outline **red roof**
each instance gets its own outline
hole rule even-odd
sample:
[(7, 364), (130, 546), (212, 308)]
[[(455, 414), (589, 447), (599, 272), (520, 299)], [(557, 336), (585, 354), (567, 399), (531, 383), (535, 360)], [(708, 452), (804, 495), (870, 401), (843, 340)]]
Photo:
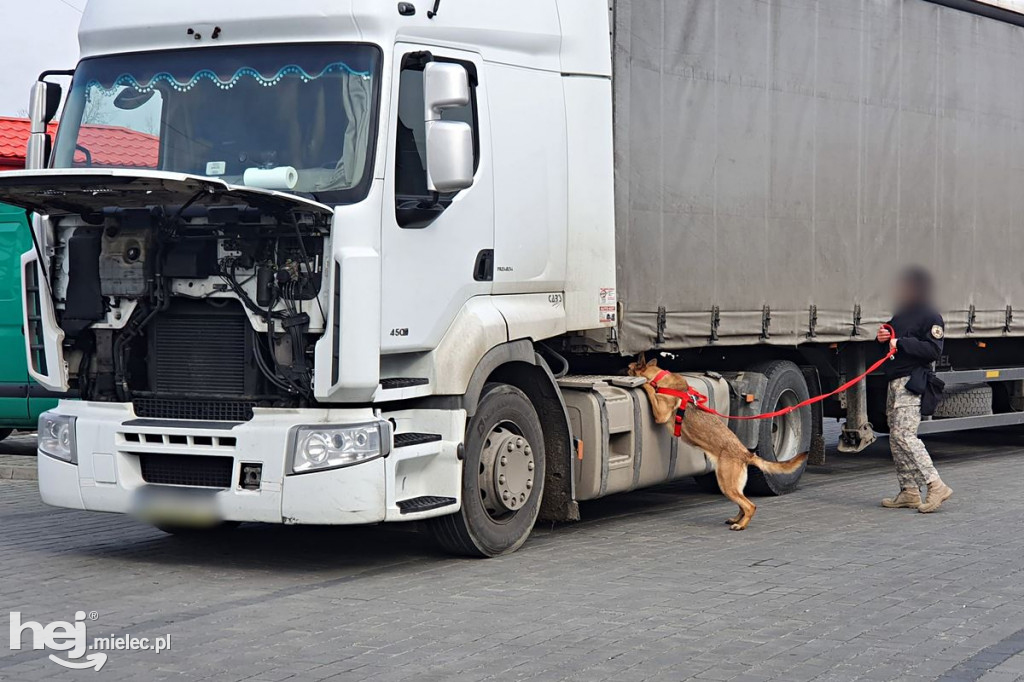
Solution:
[[(123, 127), (100, 125), (84, 125), (79, 133), (79, 143), (92, 152), (92, 166), (150, 168), (157, 168), (159, 160), (159, 138)], [(20, 169), (24, 167), (27, 142), (30, 128), (29, 119), (0, 117), (0, 170)], [(85, 155), (79, 150), (75, 157), (76, 164), (85, 162)], [(50, 124), (50, 134), (56, 134), (57, 124)]]
[(28, 119), (0, 117), (0, 169), (19, 169), (24, 167), (27, 142), (30, 129), (30, 123)]

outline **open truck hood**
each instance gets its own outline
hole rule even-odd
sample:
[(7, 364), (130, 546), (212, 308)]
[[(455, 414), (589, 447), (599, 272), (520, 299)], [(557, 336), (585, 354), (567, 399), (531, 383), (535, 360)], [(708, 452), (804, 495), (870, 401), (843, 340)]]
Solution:
[(110, 207), (129, 208), (151, 206), (180, 206), (200, 195), (195, 204), (206, 205), (215, 202), (219, 205), (242, 204), (272, 213), (287, 211), (303, 211), (330, 216), (334, 210), (327, 205), (287, 193), (230, 185), (218, 179), (159, 171), (108, 169), (49, 169), (33, 171), (17, 171), (0, 174), (0, 202), (20, 207), (36, 213), (53, 216), (93, 214)]

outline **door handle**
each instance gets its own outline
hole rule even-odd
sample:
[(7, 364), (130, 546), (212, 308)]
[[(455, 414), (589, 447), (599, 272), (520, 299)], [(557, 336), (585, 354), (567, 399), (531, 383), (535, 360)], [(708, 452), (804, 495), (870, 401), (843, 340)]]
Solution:
[(475, 281), (482, 282), (488, 282), (493, 281), (494, 273), (494, 254), (493, 249), (485, 249), (478, 253), (474, 267), (473, 275)]

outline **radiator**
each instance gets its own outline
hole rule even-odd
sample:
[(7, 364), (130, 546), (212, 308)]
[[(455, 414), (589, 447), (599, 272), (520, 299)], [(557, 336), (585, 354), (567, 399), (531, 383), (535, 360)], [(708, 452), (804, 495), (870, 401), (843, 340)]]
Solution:
[(254, 372), (249, 369), (253, 333), (246, 317), (239, 304), (232, 302), (220, 307), (203, 302), (178, 302), (167, 312), (159, 314), (148, 330), (148, 359), (150, 391), (160, 396), (231, 396), (240, 397), (251, 395), (256, 389)]

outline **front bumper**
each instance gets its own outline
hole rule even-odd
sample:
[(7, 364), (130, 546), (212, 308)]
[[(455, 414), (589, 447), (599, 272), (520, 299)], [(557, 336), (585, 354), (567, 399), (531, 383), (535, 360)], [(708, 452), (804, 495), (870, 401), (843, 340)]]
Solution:
[[(420, 465), (444, 474), (430, 480), (460, 481), (461, 464), (455, 455), (457, 443), (436, 442), (430, 451), (398, 453), (342, 468), (288, 476), (289, 432), (293, 426), (320, 423), (338, 425), (365, 423), (380, 419), (371, 409), (329, 410), (256, 410), (253, 420), (241, 424), (143, 419), (137, 418), (129, 404), (62, 401), (56, 412), (76, 416), (77, 466), (39, 453), (39, 488), (44, 502), (57, 507), (121, 513), (138, 513), (140, 501), (156, 490), (197, 492), (218, 520), (305, 524), (364, 524), (390, 520), (410, 520), (424, 516), (404, 517), (398, 505), (403, 485), (394, 479), (402, 474), (403, 456), (415, 454)], [(144, 478), (143, 461), (154, 462), (153, 454), (185, 466), (181, 485), (153, 485)], [(231, 471), (214, 484), (190, 485), (189, 457), (215, 458)], [(261, 466), (259, 489), (247, 489), (242, 467)], [(182, 496), (182, 506), (197, 496)], [(433, 494), (452, 494), (442, 490)]]

